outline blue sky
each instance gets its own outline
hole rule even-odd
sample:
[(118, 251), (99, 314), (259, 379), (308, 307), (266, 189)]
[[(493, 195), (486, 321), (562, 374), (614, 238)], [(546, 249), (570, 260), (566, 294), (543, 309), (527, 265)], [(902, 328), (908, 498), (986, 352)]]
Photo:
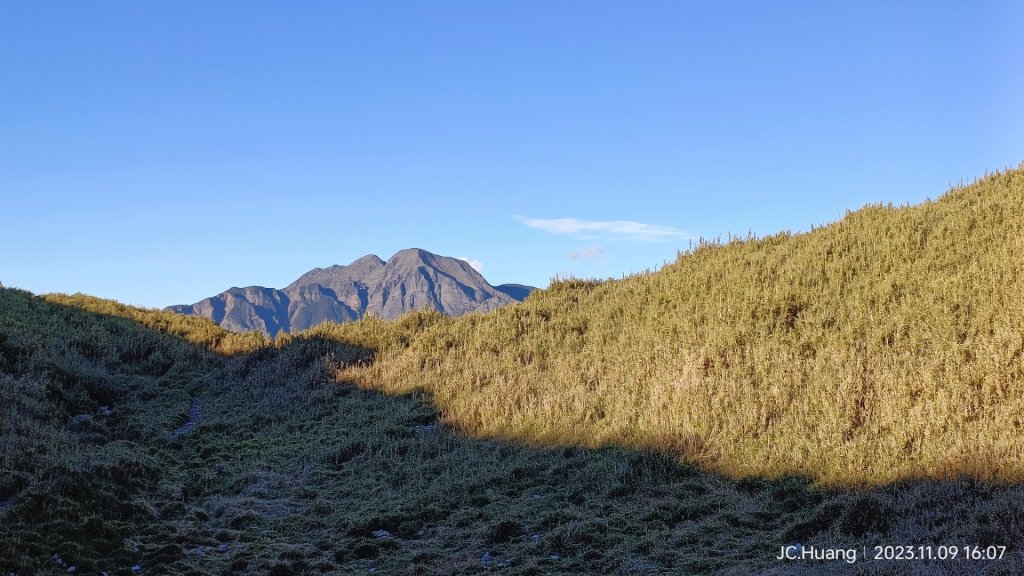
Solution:
[(83, 292), (149, 307), (193, 302), (234, 285), (284, 286), (305, 271), (375, 253), (384, 258), (411, 246), (479, 261), (488, 280), (545, 286), (552, 276), (617, 277), (670, 262), (692, 237), (807, 230), (870, 202), (913, 203), (942, 194), (950, 184), (1024, 161), (1024, 10), (1019, 2), (318, 2), (32, 2), (0, 2), (0, 282), (38, 292)]

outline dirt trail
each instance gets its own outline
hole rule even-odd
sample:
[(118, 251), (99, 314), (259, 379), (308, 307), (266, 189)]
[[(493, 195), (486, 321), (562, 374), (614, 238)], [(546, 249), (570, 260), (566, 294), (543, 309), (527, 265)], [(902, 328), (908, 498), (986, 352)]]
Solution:
[(189, 417), (188, 421), (187, 421), (172, 433), (172, 438), (176, 438), (182, 435), (190, 432), (196, 428), (201, 420), (202, 414), (202, 402), (197, 398), (193, 398), (191, 402)]

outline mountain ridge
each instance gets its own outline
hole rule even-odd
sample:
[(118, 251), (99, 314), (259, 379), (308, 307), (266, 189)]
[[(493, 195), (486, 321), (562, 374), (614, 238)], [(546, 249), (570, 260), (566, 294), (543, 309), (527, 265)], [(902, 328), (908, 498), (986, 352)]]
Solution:
[(346, 265), (335, 265), (310, 270), (282, 289), (259, 286), (235, 287), (190, 305), (173, 305), (164, 309), (172, 312), (208, 318), (226, 329), (236, 332), (258, 331), (272, 338), (280, 332), (295, 332), (305, 330), (325, 321), (342, 323), (373, 315), (386, 319), (393, 319), (411, 310), (430, 309), (452, 316), (476, 312), (486, 312), (522, 300), (536, 288), (519, 284), (491, 285), (465, 261), (435, 254), (419, 248), (409, 248), (397, 252), (386, 261), (374, 254), (363, 256)]

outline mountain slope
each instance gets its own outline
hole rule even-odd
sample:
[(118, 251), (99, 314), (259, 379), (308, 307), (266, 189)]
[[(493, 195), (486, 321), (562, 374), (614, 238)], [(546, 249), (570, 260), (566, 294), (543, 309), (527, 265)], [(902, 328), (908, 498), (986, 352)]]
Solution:
[[(1024, 328), (1024, 174), (1013, 170), (952, 191), (936, 201), (909, 208), (869, 207), (810, 233), (703, 246), (660, 271), (615, 282), (565, 280), (515, 306), (457, 318), (420, 310), (391, 323), (374, 317), (270, 341), (258, 333), (234, 334), (205, 319), (125, 306), (81, 295), (35, 297), (17, 290), (0, 290), (0, 567), (4, 573), (483, 574), (922, 574), (1022, 573), (1023, 556), (1011, 546), (1024, 537), (1021, 485), (976, 480), (1024, 480)], [(896, 542), (940, 543), (960, 551), (955, 560), (889, 562), (870, 558), (875, 548)], [(781, 546), (866, 551), (855, 562), (775, 561)], [(391, 393), (426, 387), (428, 394), (382, 395), (348, 386), (344, 379)], [(742, 479), (725, 478), (672, 458), (679, 455)], [(1008, 545), (1001, 561), (968, 559)], [(814, 486), (796, 472), (855, 489)]]
[(476, 311), (486, 312), (514, 302), (512, 298), (498, 291), (484, 280), (469, 264), (462, 260), (434, 255), (421, 249), (408, 249), (396, 253), (384, 266), (367, 277), (365, 283), (371, 287), (366, 313), (386, 319), (393, 319), (410, 310), (433, 309), (448, 315), (456, 316)]
[[(0, 290), (0, 574), (32, 574), (502, 574), (511, 576), (598, 574), (775, 574), (779, 576), (864, 574), (864, 562), (776, 562), (781, 542), (823, 548), (868, 549), (885, 542), (935, 542), (958, 546), (1020, 541), (1024, 536), (1021, 486), (990, 486), (967, 479), (945, 482), (922, 481), (853, 491), (815, 488), (802, 478), (729, 480), (653, 452), (607, 447), (595, 450), (476, 439), (442, 424), (427, 395), (388, 396), (332, 381), (335, 369), (345, 362), (373, 362), (369, 352), (317, 337), (287, 336), (272, 343), (258, 334), (231, 334), (205, 319), (131, 307), (81, 295), (36, 297), (18, 290)], [(899, 574), (968, 574), (1021, 572), (1022, 557), (1011, 548), (997, 564), (960, 557), (931, 566), (901, 561)], [(416, 312), (398, 321), (405, 327), (440, 315)], [(706, 551), (723, 542), (731, 543), (712, 555)]]
[(398, 252), (386, 262), (374, 255), (365, 256), (346, 266), (339, 265), (311, 270), (282, 290), (259, 287), (235, 288), (192, 305), (169, 306), (168, 311), (209, 318), (228, 330), (239, 332), (254, 330), (274, 337), (279, 331), (300, 332), (325, 321), (347, 322), (369, 315), (391, 320), (411, 310), (428, 309), (455, 316), (473, 312), (486, 312), (523, 299), (533, 288), (517, 285), (508, 293), (487, 283), (480, 274), (462, 260), (435, 255), (421, 249), (406, 249)]
[(494, 286), (497, 290), (505, 294), (518, 301), (522, 301), (533, 292), (537, 290), (537, 288), (520, 284), (510, 283)]
[(345, 374), (366, 386), (398, 392), (424, 387), (434, 395), (449, 421), (478, 434), (590, 445), (625, 444), (673, 451), (728, 474), (805, 474), (830, 483), (880, 482), (916, 476), (947, 477), (963, 474), (1008, 480), (1024, 478), (1024, 172), (1013, 170), (946, 193), (939, 200), (908, 207), (867, 206), (835, 223), (806, 233), (703, 245), (658, 272), (606, 282), (560, 281), (519, 305), (486, 315), (458, 318), (427, 317), (393, 326), (365, 321), (322, 329), (322, 333), (380, 349), (375, 365), (351, 369)]
[(216, 297), (203, 300), (193, 305), (172, 306), (169, 310), (177, 313), (204, 317), (212, 320), (226, 329), (237, 332), (246, 332), (250, 330), (256, 330), (266, 334), (276, 334), (279, 330), (287, 328), (289, 302), (286, 295), (280, 291), (256, 286), (242, 288), (232, 288)]

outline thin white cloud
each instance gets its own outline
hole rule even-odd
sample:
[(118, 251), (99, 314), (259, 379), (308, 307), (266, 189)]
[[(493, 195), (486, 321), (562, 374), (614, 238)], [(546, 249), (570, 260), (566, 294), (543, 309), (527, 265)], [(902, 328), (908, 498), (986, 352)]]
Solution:
[(587, 260), (592, 260), (598, 258), (603, 254), (604, 250), (599, 246), (593, 245), (595, 246), (590, 246), (582, 250), (574, 250), (569, 253), (569, 259), (576, 260), (582, 259)]
[(470, 258), (465, 256), (461, 256), (456, 259), (458, 259), (467, 262), (472, 268), (478, 272), (482, 272), (484, 267), (484, 263), (480, 260)]
[(571, 218), (545, 219), (536, 219), (517, 216), (516, 219), (530, 227), (555, 234), (568, 235), (583, 239), (602, 238), (640, 242), (656, 242), (691, 239), (692, 235), (684, 231), (668, 226), (647, 224), (624, 220), (610, 221), (594, 221)]

